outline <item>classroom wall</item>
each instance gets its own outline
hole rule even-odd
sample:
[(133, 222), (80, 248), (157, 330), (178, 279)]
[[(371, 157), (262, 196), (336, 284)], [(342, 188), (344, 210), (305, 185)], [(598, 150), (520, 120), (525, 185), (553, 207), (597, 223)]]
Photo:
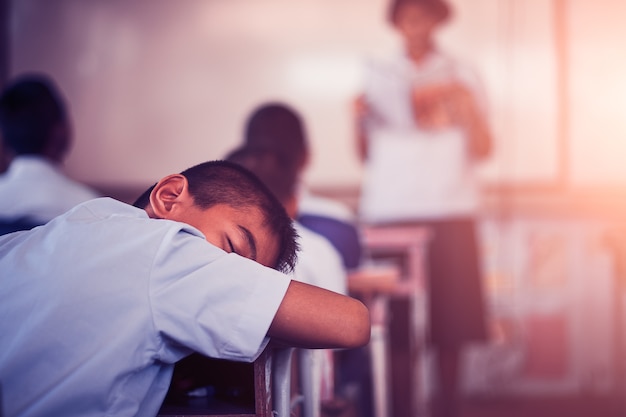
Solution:
[[(219, 158), (239, 143), (246, 114), (262, 100), (285, 100), (300, 109), (306, 120), (313, 151), (307, 182), (318, 188), (355, 189), (360, 183), (362, 168), (355, 155), (352, 138), (351, 99), (360, 90), (362, 64), (366, 58), (392, 52), (398, 48), (397, 40), (384, 19), (386, 0), (187, 0), (183, 2), (140, 0), (14, 0), (10, 10), (11, 74), (40, 69), (54, 76), (69, 99), (74, 122), (76, 142), (66, 166), (71, 176), (96, 185), (141, 187), (170, 172), (177, 171), (202, 160)], [(618, 52), (626, 32), (618, 17), (626, 13), (626, 3), (613, 0), (557, 0), (537, 2), (518, 0), (452, 0), (457, 16), (440, 34), (440, 43), (474, 67), (483, 77), (496, 144), (495, 154), (480, 172), (486, 184), (555, 184), (565, 177), (575, 186), (626, 185), (626, 164), (622, 164), (623, 138), (626, 128), (625, 60)]]

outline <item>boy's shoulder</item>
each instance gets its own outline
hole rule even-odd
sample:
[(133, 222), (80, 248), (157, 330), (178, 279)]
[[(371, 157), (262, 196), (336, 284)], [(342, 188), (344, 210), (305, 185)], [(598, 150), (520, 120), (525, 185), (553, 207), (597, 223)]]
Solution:
[(181, 231), (190, 236), (196, 236), (205, 241), (204, 235), (197, 229), (187, 224), (170, 220), (150, 218), (145, 210), (110, 197), (99, 197), (77, 205), (63, 216), (59, 216), (58, 221), (73, 224), (79, 223), (88, 224), (108, 230), (118, 229), (133, 233), (145, 233), (151, 231), (149, 238), (154, 238), (154, 233), (172, 235)]

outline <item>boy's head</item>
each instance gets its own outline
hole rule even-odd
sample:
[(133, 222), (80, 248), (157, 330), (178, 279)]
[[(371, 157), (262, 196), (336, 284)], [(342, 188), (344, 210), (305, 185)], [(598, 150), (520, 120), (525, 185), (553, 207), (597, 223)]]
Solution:
[(293, 218), (297, 215), (297, 193), (298, 175), (294, 166), (284, 159), (284, 155), (273, 150), (256, 148), (249, 146), (242, 146), (226, 156), (226, 160), (237, 164), (247, 169), (257, 176), (268, 188), (284, 206), (288, 214)]
[(250, 114), (245, 125), (244, 146), (253, 148), (268, 149), (280, 153), (286, 162), (293, 164), (298, 171), (302, 171), (308, 162), (309, 154), (308, 143), (304, 124), (299, 114), (291, 107), (282, 103), (275, 102), (262, 104)]
[(54, 82), (47, 76), (40, 74), (26, 74), (17, 78), (7, 85), (0, 97), (0, 129), (2, 134), (5, 151), (13, 155), (35, 154), (44, 156), (56, 162), (61, 162), (69, 150), (71, 143), (71, 134), (66, 107), (63, 99)]
[(174, 174), (163, 178), (135, 201), (134, 205), (145, 209), (150, 217), (184, 222), (200, 230), (209, 242), (229, 252), (234, 252), (268, 266), (286, 272), (292, 270), (295, 264), (297, 250), (296, 233), (291, 220), (282, 205), (259, 179), (242, 167), (226, 161), (210, 161), (192, 167), (178, 174)]

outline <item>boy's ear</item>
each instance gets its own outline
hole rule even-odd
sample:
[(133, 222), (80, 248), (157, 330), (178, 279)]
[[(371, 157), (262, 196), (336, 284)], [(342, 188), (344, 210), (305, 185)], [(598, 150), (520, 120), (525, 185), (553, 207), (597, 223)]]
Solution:
[(152, 215), (157, 218), (166, 219), (171, 218), (172, 214), (189, 196), (187, 192), (188, 184), (186, 177), (180, 174), (171, 174), (161, 179), (155, 186), (150, 195), (150, 203), (152, 211)]

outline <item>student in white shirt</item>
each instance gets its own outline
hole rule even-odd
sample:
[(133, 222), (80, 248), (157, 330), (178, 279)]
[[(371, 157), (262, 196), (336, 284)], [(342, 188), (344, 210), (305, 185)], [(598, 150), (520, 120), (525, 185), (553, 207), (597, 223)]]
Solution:
[(3, 153), (9, 163), (6, 172), (0, 174), (0, 221), (8, 222), (25, 219), (33, 224), (42, 224), (63, 213), (77, 204), (99, 196), (96, 191), (68, 177), (63, 170), (63, 162), (71, 149), (72, 134), (67, 106), (58, 88), (52, 79), (43, 74), (28, 73), (17, 77), (6, 86), (0, 97), (0, 129), (3, 145)]
[(296, 281), (271, 268), (289, 271), (295, 263), (297, 246), (291, 221), (278, 201), (254, 175), (233, 164), (214, 160), (163, 178), (137, 201), (142, 209), (108, 198), (91, 200), (41, 226), (0, 237), (0, 379), (6, 416), (155, 416), (169, 387), (174, 363), (195, 351), (211, 357), (243, 361), (253, 361), (266, 345), (268, 336), (283, 344), (316, 348), (361, 346), (369, 340), (369, 316), (366, 308), (357, 300)]
[(246, 120), (243, 146), (259, 149), (267, 149), (278, 153), (285, 161), (289, 161), (295, 167), (298, 184), (298, 211), (296, 217), (303, 226), (326, 237), (341, 255), (344, 266), (348, 269), (354, 269), (358, 267), (361, 261), (363, 251), (355, 215), (350, 209), (340, 202), (311, 192), (303, 181), (303, 176), (310, 162), (310, 149), (305, 124), (300, 114), (290, 105), (280, 102), (265, 102), (253, 109)]

